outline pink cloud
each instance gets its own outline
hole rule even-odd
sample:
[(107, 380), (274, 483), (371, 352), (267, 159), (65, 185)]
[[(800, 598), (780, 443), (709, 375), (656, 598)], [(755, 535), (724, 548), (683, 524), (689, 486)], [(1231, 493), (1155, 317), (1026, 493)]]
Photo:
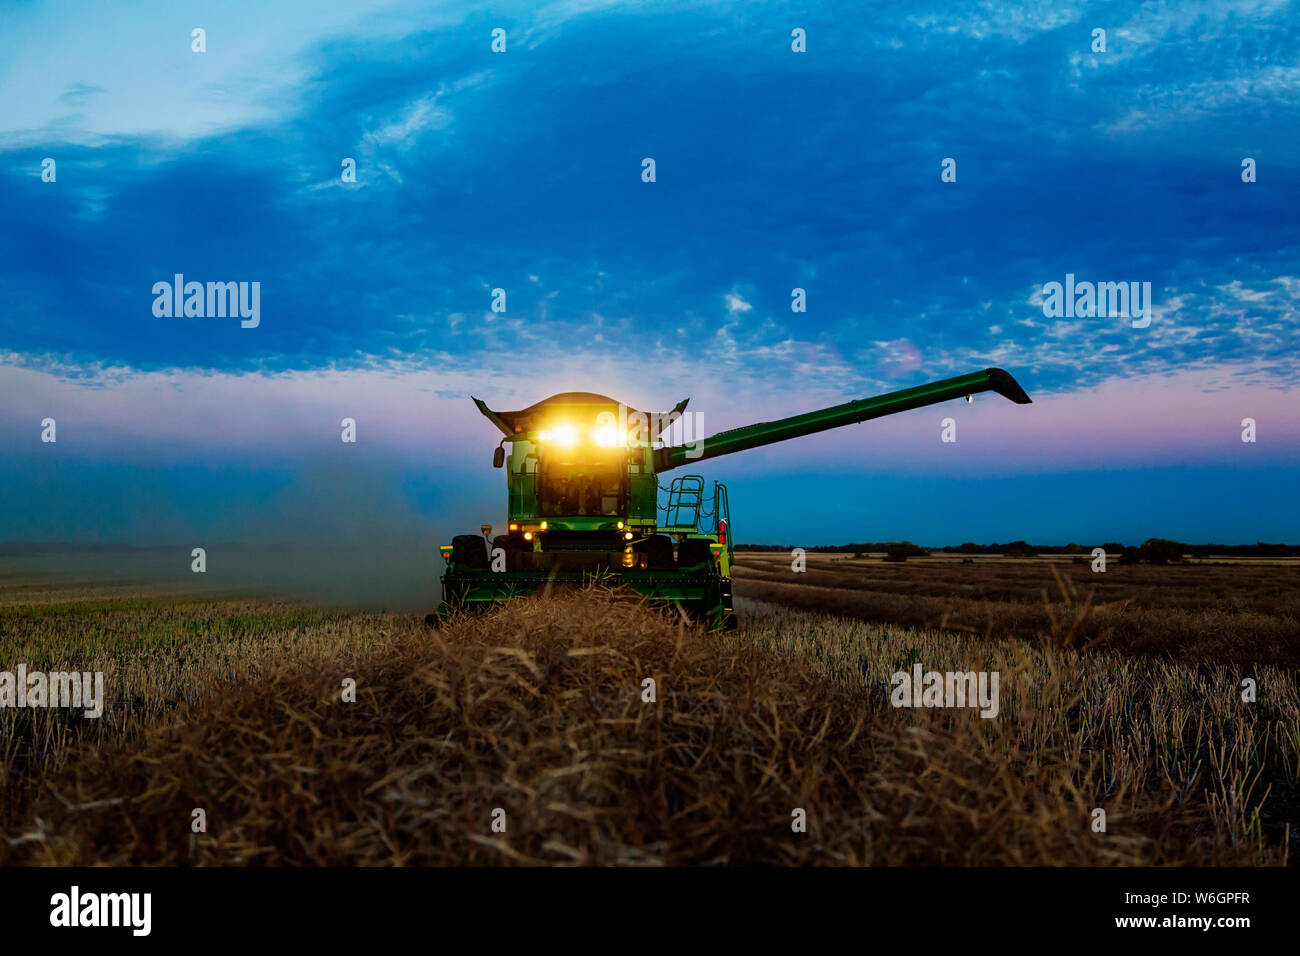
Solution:
[[(622, 366), (587, 363), (516, 379), (497, 373), (386, 370), (291, 372), (271, 375), (185, 372), (130, 372), (87, 380), (63, 378), (48, 372), (0, 364), (0, 392), (6, 396), (0, 422), (6, 435), (38, 443), (42, 418), (57, 419), (61, 452), (105, 459), (193, 460), (252, 455), (269, 465), (293, 460), (302, 450), (339, 447), (340, 421), (347, 416), (357, 421), (360, 454), (374, 447), (388, 456), (436, 467), (480, 467), (499, 436), (468, 401), (471, 391), (498, 408), (522, 407), (558, 391), (589, 388), (642, 407), (666, 408), (685, 395), (692, 395), (691, 409), (702, 413), (705, 434), (861, 397), (777, 382), (752, 383), (747, 396), (733, 382), (673, 364), (652, 381), (629, 382)], [(1233, 368), (1104, 381), (1086, 390), (1034, 396), (1034, 405), (1018, 406), (987, 392), (972, 403), (950, 402), (744, 454), (745, 466), (759, 472), (823, 467), (897, 473), (1026, 473), (1178, 464), (1182, 462), (1279, 463), (1300, 459), (1300, 424), (1296, 393), (1249, 382)], [(940, 442), (941, 420), (956, 420), (958, 442)], [(1257, 443), (1241, 442), (1243, 418), (1257, 422)]]

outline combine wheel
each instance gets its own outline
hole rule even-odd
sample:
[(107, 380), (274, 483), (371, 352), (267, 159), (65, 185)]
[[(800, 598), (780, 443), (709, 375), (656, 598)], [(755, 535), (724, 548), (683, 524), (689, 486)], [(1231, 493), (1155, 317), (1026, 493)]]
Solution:
[(489, 565), (489, 556), (486, 540), (480, 535), (456, 535), (452, 542), (452, 561), (468, 569), (487, 569)]
[(638, 553), (646, 553), (648, 561), (648, 569), (653, 570), (671, 569), (674, 565), (671, 539), (666, 535), (653, 535), (634, 545), (634, 551)]
[(683, 568), (698, 565), (702, 563), (708, 563), (711, 567), (713, 562), (709, 541), (701, 538), (689, 538), (680, 543), (678, 547), (677, 566)]
[(518, 537), (507, 535), (498, 535), (493, 539), (492, 546), (493, 551), (499, 548), (504, 551), (506, 560), (506, 570), (517, 570), (520, 566), (519, 556), (522, 550), (522, 543)]

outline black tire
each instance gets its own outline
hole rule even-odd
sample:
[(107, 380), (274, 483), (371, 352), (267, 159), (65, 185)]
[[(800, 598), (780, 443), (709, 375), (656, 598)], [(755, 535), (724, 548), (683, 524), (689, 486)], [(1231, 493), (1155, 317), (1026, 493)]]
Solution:
[(519, 538), (508, 535), (497, 535), (492, 542), (492, 552), (501, 549), (505, 555), (505, 570), (516, 570), (519, 565), (518, 555), (521, 549)]
[(703, 563), (708, 563), (711, 567), (713, 562), (709, 540), (697, 538), (693, 539), (689, 538), (679, 544), (678, 549), (677, 564), (679, 568), (691, 567)]
[(653, 570), (671, 569), (674, 565), (671, 539), (666, 535), (655, 535), (634, 544), (634, 553), (643, 553), (647, 555), (648, 569)]
[(489, 567), (489, 555), (486, 540), (480, 535), (458, 535), (453, 538), (452, 547), (452, 561), (468, 569), (485, 569)]

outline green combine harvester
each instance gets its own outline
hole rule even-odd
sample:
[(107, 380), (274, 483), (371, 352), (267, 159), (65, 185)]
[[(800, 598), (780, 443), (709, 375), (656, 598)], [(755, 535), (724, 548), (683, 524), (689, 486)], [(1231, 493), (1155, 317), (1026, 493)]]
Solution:
[(460, 535), (439, 549), (446, 562), (442, 601), (428, 622), (434, 625), (459, 610), (484, 609), (549, 586), (583, 585), (594, 580), (620, 583), (651, 600), (671, 603), (713, 627), (735, 627), (730, 577), (734, 543), (726, 487), (715, 481), (708, 495), (702, 475), (675, 476), (664, 489), (658, 475), (701, 461), (822, 431), (992, 390), (1021, 405), (1031, 400), (1008, 372), (990, 369), (777, 420), (729, 430), (697, 441), (667, 447), (659, 436), (683, 415), (688, 399), (666, 413), (650, 414), (633, 410), (605, 396), (581, 392), (560, 393), (519, 411), (494, 411), (478, 398), (475, 405), (504, 435), (494, 452), (493, 467), (507, 467), (508, 521), (506, 533), (491, 537), (491, 525), (481, 525), (482, 535)]

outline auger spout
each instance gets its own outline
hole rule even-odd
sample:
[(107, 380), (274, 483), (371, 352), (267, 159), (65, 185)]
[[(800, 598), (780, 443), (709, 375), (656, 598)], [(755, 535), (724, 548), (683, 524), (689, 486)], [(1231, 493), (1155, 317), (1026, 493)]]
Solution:
[(1031, 404), (1031, 399), (1009, 373), (999, 368), (989, 368), (982, 371), (842, 404), (769, 422), (762, 422), (722, 432), (698, 442), (658, 449), (654, 452), (656, 472), (661, 472), (684, 465), (873, 419), (985, 391), (994, 391), (1019, 404)]

